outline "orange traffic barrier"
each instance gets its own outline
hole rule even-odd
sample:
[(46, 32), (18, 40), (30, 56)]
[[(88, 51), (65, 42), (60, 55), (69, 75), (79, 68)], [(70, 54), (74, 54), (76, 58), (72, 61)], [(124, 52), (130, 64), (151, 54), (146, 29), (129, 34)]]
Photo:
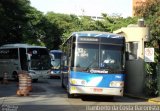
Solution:
[(29, 95), (28, 84), (28, 77), (29, 75), (25, 73), (23, 74), (19, 74), (19, 88), (16, 93), (17, 93), (18, 96), (28, 96)]
[(32, 79), (28, 74), (27, 81), (27, 88), (29, 92), (32, 91)]
[(24, 89), (20, 89), (22, 90), (17, 90), (16, 94), (19, 96), (29, 96), (29, 91)]
[(3, 76), (2, 84), (8, 84), (9, 83), (8, 78), (8, 76), (6, 72), (5, 72)]

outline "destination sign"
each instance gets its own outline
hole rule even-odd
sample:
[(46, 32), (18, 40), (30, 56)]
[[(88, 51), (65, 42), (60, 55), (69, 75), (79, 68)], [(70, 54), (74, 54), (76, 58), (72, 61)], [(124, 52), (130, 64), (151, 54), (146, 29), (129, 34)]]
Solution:
[(84, 37), (86, 38), (79, 38), (79, 41), (90, 41), (95, 42), (99, 41), (98, 38), (88, 38)]
[(8, 54), (10, 52), (7, 48), (7, 50), (2, 50), (4, 49), (0, 50), (0, 54)]

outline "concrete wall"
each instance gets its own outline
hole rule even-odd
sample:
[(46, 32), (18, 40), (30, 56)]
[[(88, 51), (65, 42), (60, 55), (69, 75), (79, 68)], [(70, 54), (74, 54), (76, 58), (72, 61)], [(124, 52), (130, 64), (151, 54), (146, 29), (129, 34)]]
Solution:
[(137, 25), (129, 25), (128, 27), (124, 27), (115, 31), (114, 32), (114, 33), (124, 35), (126, 39), (126, 43), (130, 43), (134, 42), (138, 43), (137, 54), (137, 58), (135, 59), (130, 59), (126, 61), (126, 69), (127, 73), (126, 80), (126, 93), (130, 94), (139, 95), (143, 95), (144, 93), (144, 80), (145, 76), (144, 69), (144, 42), (147, 42), (149, 39), (149, 28), (147, 27), (140, 27)]

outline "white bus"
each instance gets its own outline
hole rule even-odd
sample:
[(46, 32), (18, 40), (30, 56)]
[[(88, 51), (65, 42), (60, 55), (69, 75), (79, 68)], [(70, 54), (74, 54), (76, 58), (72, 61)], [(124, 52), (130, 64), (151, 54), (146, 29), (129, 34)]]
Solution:
[(32, 78), (32, 80), (36, 81), (39, 79), (45, 79), (49, 77), (49, 73), (50, 65), (51, 61), (49, 53), (46, 47), (38, 46), (34, 46), (27, 44), (5, 44), (7, 45), (2, 45), (0, 48), (0, 78), (2, 78), (4, 73), (7, 73), (8, 75), (8, 79), (18, 79), (18, 75), (20, 71), (27, 71), (27, 72)]

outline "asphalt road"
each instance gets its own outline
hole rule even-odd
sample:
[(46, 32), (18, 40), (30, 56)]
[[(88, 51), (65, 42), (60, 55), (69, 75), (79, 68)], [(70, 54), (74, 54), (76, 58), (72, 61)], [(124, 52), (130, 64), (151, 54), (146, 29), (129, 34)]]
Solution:
[(65, 89), (61, 88), (60, 83), (60, 79), (49, 79), (45, 80), (41, 80), (36, 83), (32, 83), (33, 91), (29, 93), (29, 96), (18, 96), (16, 95), (16, 91), (18, 88), (18, 83), (14, 81), (10, 81), (9, 84), (5, 85), (6, 84), (0, 84), (0, 111), (92, 111), (97, 110), (102, 111), (112, 111), (110, 110), (117, 111), (131, 111), (135, 110), (140, 111), (146, 110), (147, 111), (156, 111), (160, 110), (160, 106), (154, 103), (150, 103), (142, 99), (139, 99), (127, 97), (116, 97), (113, 99), (109, 99), (108, 97), (104, 96), (77, 96), (77, 97), (73, 99), (67, 98), (67, 95)]

